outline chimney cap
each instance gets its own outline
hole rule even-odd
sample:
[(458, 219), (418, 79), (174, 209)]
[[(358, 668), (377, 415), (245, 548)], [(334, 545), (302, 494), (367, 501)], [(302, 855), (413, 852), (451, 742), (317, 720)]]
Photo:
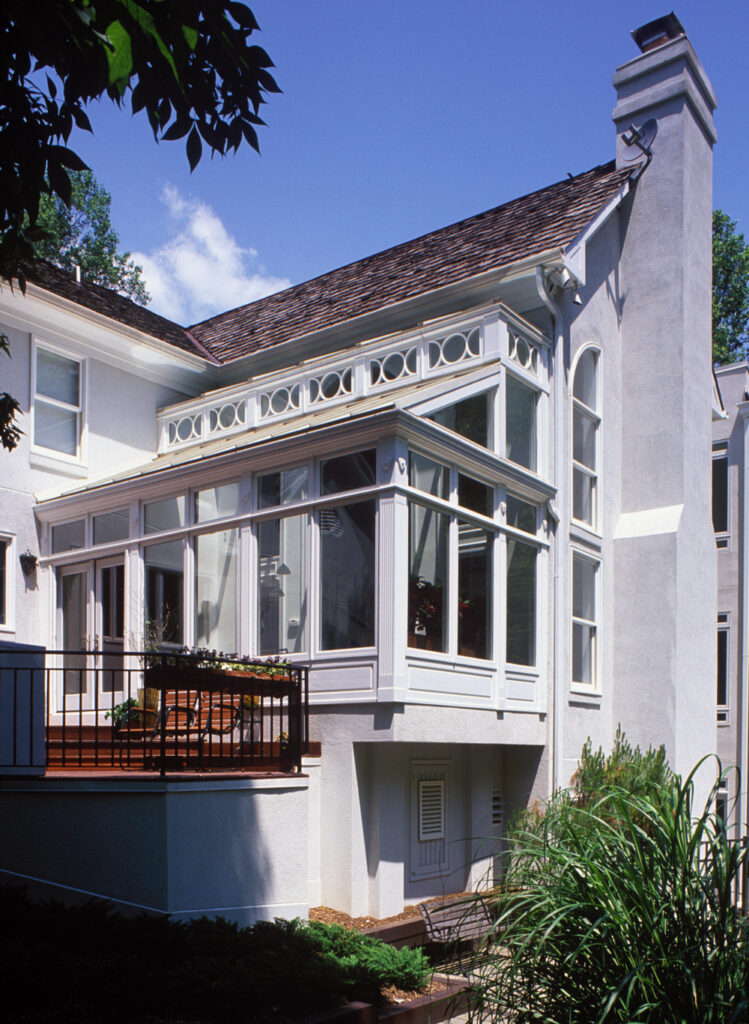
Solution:
[(675, 14), (672, 12), (664, 16), (656, 19), (632, 31), (631, 35), (638, 46), (643, 53), (660, 46), (673, 39), (685, 34), (684, 28)]

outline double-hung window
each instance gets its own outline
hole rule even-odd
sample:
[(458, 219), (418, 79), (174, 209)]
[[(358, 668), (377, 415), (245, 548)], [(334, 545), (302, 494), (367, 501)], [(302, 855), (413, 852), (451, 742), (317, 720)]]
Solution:
[(572, 512), (573, 519), (590, 527), (595, 527), (597, 522), (598, 448), (598, 437), (601, 417), (598, 412), (598, 350), (589, 348), (584, 350), (578, 361), (573, 380), (572, 419), (572, 457), (573, 479)]
[(82, 361), (38, 345), (35, 349), (33, 409), (33, 443), (35, 447), (48, 450), (72, 459), (80, 459), (83, 415), (83, 365)]
[(600, 564), (597, 560), (573, 550), (572, 561), (572, 684), (592, 690), (598, 690), (597, 654), (598, 638), (598, 580)]

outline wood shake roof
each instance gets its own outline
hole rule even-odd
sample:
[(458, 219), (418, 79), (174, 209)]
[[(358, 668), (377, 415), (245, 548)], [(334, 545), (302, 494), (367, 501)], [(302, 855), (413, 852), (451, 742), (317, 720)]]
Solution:
[(572, 242), (621, 187), (633, 169), (617, 170), (613, 161), (490, 210), (350, 264), (257, 301), (213, 317), (190, 328), (190, 333), (223, 363), (348, 320), (352, 318), (519, 261), (552, 248), (563, 248)]
[(27, 281), (86, 308), (183, 350), (216, 363), (216, 358), (184, 328), (135, 303), (131, 300), (108, 288), (83, 281), (77, 283), (72, 274), (44, 260), (40, 260), (23, 268)]

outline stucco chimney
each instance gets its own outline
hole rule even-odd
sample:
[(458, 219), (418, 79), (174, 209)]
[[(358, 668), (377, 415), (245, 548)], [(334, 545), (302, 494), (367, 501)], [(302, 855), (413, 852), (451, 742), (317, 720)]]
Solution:
[(614, 540), (616, 621), (628, 624), (618, 632), (614, 653), (616, 688), (614, 721), (633, 723), (626, 729), (633, 743), (646, 736), (645, 724), (659, 721), (672, 765), (679, 771), (689, 771), (700, 754), (714, 750), (716, 572), (714, 539), (710, 522), (712, 148), (717, 138), (712, 117), (716, 102), (712, 86), (678, 20), (672, 14), (632, 33), (642, 52), (618, 68), (614, 76), (617, 166), (630, 168), (645, 159), (631, 142), (630, 127), (649, 123), (652, 159), (637, 179), (621, 220), (621, 510)]

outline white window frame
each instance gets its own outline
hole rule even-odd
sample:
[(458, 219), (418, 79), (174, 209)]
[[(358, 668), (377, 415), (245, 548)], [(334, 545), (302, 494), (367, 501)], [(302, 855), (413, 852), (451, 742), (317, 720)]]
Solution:
[[(69, 349), (32, 337), (31, 368), (30, 438), (32, 453), (55, 461), (73, 466), (85, 465), (87, 461), (87, 425), (86, 418), (87, 396), (87, 385), (86, 360)], [(79, 406), (73, 406), (37, 393), (37, 360), (40, 349), (79, 364)], [(36, 403), (40, 403), (74, 413), (77, 421), (77, 450), (75, 456), (36, 443), (35, 438)]]
[[(728, 549), (730, 545), (731, 503), (731, 494), (729, 470), (730, 466), (728, 454), (728, 439), (713, 441), (712, 448), (712, 463), (722, 460), (726, 463), (726, 487), (725, 491), (726, 511), (726, 531), (714, 531), (716, 549)], [(714, 496), (714, 487), (711, 476), (711, 524), (712, 522), (712, 507)], [(714, 468), (711, 464), (711, 474)]]
[[(589, 694), (601, 694), (601, 609), (600, 605), (602, 562), (600, 558), (585, 550), (572, 545), (570, 556), (570, 663), (570, 689), (574, 692)], [(592, 564), (595, 568), (594, 583), (594, 620), (584, 619), (574, 615), (574, 568), (576, 559)], [(592, 683), (588, 684), (574, 679), (574, 634), (575, 624), (593, 629), (593, 650), (591, 662), (593, 675)]]
[[(716, 717), (718, 726), (726, 726), (730, 724), (730, 667), (731, 663), (730, 644), (730, 623), (729, 614), (725, 612), (718, 613), (716, 643)], [(717, 674), (718, 664), (717, 637), (721, 634), (725, 635), (725, 675), (726, 703), (721, 705), (717, 703)]]
[[(590, 344), (582, 347), (576, 354), (571, 372), (570, 400), (571, 404), (569, 441), (572, 476), (570, 483), (570, 518), (575, 525), (597, 534), (599, 528), (600, 493), (601, 439), (601, 426), (602, 422), (601, 405), (600, 367), (602, 357), (601, 350), (598, 346)], [(594, 459), (595, 465), (593, 469), (574, 459), (574, 435), (576, 410), (594, 425)], [(590, 352), (595, 355), (596, 409), (592, 408), (575, 396), (574, 391), (576, 375), (583, 357)], [(591, 521), (574, 518), (574, 482), (576, 473), (580, 473), (592, 481), (591, 504), (592, 508)]]
[(0, 622), (0, 633), (15, 633), (15, 600), (14, 567), (16, 563), (16, 551), (15, 536), (5, 533), (0, 533), (0, 541), (6, 544), (4, 553), (5, 563), (5, 620)]

